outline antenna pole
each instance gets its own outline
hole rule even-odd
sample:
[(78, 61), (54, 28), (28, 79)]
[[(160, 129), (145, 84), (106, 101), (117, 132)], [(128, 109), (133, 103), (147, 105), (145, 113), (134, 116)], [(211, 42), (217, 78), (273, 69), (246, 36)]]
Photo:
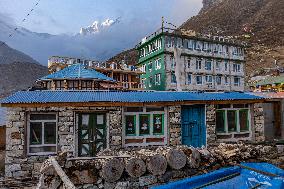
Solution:
[(162, 31), (163, 33), (164, 23), (164, 17), (162, 15)]

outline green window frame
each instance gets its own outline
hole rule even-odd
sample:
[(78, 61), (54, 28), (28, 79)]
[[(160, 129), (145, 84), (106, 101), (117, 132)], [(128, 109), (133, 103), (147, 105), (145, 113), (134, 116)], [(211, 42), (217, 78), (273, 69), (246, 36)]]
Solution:
[[(163, 135), (164, 133), (164, 114), (153, 114), (153, 121), (152, 119), (153, 126), (152, 124), (153, 130), (153, 135)], [(155, 118), (160, 118), (160, 123), (161, 124), (157, 123), (157, 119)], [(159, 127), (161, 128), (158, 128)]]
[[(136, 115), (125, 115), (125, 135), (128, 136), (135, 136), (136, 134)], [(131, 123), (132, 125), (132, 126), (130, 125)], [(132, 124), (131, 122), (132, 120)]]
[[(150, 135), (150, 114), (140, 114), (139, 117), (139, 135), (141, 136), (146, 135)], [(143, 131), (144, 130), (146, 131)]]

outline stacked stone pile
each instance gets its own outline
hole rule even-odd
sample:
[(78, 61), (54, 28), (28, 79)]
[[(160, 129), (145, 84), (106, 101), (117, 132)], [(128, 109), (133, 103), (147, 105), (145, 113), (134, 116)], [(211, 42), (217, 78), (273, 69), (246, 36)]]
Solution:
[[(110, 189), (127, 188), (147, 188), (150, 186), (156, 185), (192, 176), (206, 173), (213, 170), (228, 166), (236, 165), (241, 162), (261, 162), (265, 161), (282, 166), (284, 157), (281, 160), (281, 153), (278, 153), (276, 146), (251, 145), (239, 143), (237, 144), (219, 144), (218, 146), (207, 148), (190, 148), (186, 146), (149, 148), (145, 149), (127, 150), (114, 151), (106, 150), (100, 153), (96, 158), (90, 159), (79, 158), (69, 159), (62, 155), (57, 157), (58, 162), (68, 177), (74, 184), (77, 188), (106, 188)], [(61, 180), (52, 167), (41, 171), (43, 177), (44, 183), (41, 188), (62, 188), (63, 184)]]

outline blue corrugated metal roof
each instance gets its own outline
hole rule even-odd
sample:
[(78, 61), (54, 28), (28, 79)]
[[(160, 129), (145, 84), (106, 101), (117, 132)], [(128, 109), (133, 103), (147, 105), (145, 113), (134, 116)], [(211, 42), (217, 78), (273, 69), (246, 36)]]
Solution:
[(263, 99), (265, 98), (246, 93), (232, 92), (205, 93), (191, 92), (140, 92), (122, 92), (118, 91), (114, 92), (106, 91), (20, 91), (2, 100), (1, 104), (18, 103), (46, 103), (81, 102), (167, 102), (190, 101), (211, 101), (234, 100), (250, 100)]
[(81, 64), (73, 64), (61, 70), (46, 76), (45, 76), (39, 79), (41, 80), (54, 79), (69, 79), (67, 78), (74, 79), (80, 78), (85, 79), (96, 79), (110, 81), (116, 81), (111, 78), (103, 74), (98, 72), (93, 69), (89, 69), (85, 68), (85, 66)]

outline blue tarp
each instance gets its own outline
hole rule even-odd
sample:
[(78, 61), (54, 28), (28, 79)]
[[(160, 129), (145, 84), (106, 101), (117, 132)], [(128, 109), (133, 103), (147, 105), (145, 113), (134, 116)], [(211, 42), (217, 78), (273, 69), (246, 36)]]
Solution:
[[(225, 168), (206, 174), (185, 179), (160, 186), (152, 187), (152, 189), (192, 189), (196, 188), (217, 189), (215, 188), (222, 189), (249, 189), (253, 188), (264, 189), (280, 189), (284, 188), (284, 170), (267, 163), (244, 163), (242, 165), (262, 171), (271, 173), (277, 175), (276, 177), (269, 176), (261, 174), (257, 172), (237, 166), (228, 168)], [(215, 181), (221, 178), (229, 176), (230, 175), (234, 175), (227, 180), (218, 182), (216, 183)]]

